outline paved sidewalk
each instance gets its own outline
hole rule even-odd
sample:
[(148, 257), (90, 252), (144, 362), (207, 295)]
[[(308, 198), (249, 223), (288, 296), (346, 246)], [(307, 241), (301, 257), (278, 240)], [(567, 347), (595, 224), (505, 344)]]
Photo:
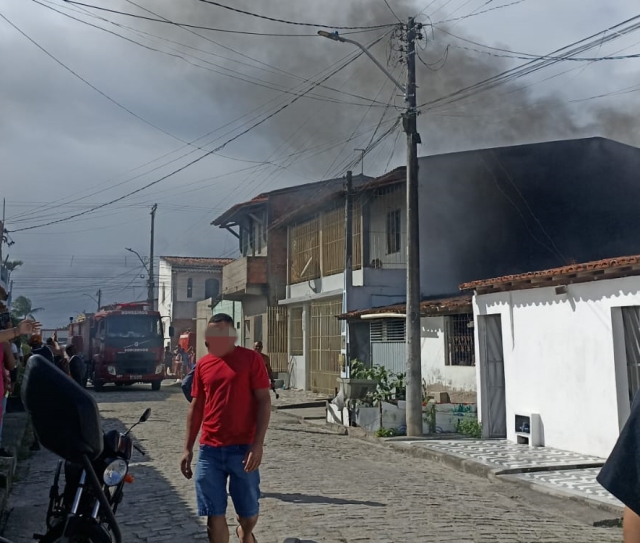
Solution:
[(543, 493), (580, 500), (592, 506), (602, 507), (615, 512), (621, 512), (623, 505), (598, 484), (596, 477), (606, 459), (549, 448), (531, 448), (514, 444), (503, 440), (469, 440), (465, 439), (453, 440), (412, 440), (405, 438), (400, 440), (392, 440), (396, 445), (420, 449), (426, 457), (439, 460), (450, 465), (455, 464), (465, 470), (488, 476), (500, 477), (511, 482), (520, 483)]

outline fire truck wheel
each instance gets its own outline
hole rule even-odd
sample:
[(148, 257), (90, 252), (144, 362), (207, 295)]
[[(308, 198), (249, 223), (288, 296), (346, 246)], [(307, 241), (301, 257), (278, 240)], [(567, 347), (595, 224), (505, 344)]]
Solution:
[(155, 381), (153, 382), (152, 383), (152, 390), (155, 391), (159, 391), (161, 388), (161, 381)]

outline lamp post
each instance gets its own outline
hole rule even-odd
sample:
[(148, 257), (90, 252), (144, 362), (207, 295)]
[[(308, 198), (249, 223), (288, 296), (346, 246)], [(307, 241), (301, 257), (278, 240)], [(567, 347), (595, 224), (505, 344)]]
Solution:
[(407, 259), (406, 322), (406, 339), (407, 357), (406, 370), (407, 418), (407, 436), (422, 436), (422, 385), (420, 341), (421, 341), (420, 312), (421, 291), (420, 286), (420, 253), (418, 212), (419, 208), (417, 144), (421, 142), (417, 127), (417, 112), (415, 58), (415, 43), (418, 38), (421, 26), (411, 17), (405, 27), (406, 33), (405, 57), (407, 68), (407, 84), (403, 85), (374, 57), (366, 47), (355, 41), (341, 36), (336, 32), (319, 31), (318, 35), (338, 42), (351, 44), (361, 49), (404, 95), (406, 108), (403, 114), (403, 127), (407, 137), (406, 197), (407, 207), (406, 251)]

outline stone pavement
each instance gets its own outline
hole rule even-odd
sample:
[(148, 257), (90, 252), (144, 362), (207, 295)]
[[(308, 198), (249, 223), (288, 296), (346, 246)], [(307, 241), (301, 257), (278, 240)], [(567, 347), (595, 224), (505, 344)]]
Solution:
[(436, 455), (445, 455), (485, 467), (488, 473), (497, 476), (503, 476), (510, 481), (522, 483), (542, 492), (579, 499), (596, 506), (601, 506), (613, 511), (621, 512), (624, 506), (596, 482), (596, 477), (605, 461), (604, 459), (551, 448), (532, 448), (511, 443), (504, 440), (473, 440), (467, 439), (445, 440), (411, 440), (404, 438), (394, 442), (432, 452)]
[[(593, 527), (593, 521), (603, 520), (603, 513), (533, 492), (526, 488), (480, 478), (453, 470), (439, 463), (421, 461), (383, 445), (336, 435), (321, 427), (304, 426), (293, 418), (274, 413), (266, 447), (262, 475), (262, 512), (256, 535), (259, 543), (276, 543), (294, 535), (309, 543), (388, 543), (410, 541), (479, 543), (551, 542), (616, 543), (622, 538), (619, 529)], [(126, 542), (206, 541), (203, 522), (195, 516), (193, 483), (182, 478), (178, 470), (187, 405), (178, 388), (172, 387), (156, 393), (139, 386), (121, 390), (108, 388), (97, 396), (107, 427), (123, 428), (136, 420), (146, 407), (152, 407), (152, 418), (133, 432), (148, 453), (146, 459), (136, 455), (130, 470), (137, 480), (126, 488), (125, 503), (118, 513)], [(29, 543), (32, 533), (41, 530), (46, 506), (48, 487), (56, 460), (50, 453), (39, 452), (21, 466), (19, 482), (10, 498), (11, 511), (5, 536), (17, 543)]]

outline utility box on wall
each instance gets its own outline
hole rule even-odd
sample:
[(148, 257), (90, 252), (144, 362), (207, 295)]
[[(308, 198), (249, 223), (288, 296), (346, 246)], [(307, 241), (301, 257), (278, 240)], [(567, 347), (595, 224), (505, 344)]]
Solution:
[(530, 447), (544, 447), (544, 438), (541, 418), (539, 414), (525, 413), (520, 413), (515, 415), (515, 426), (516, 444), (528, 445)]

